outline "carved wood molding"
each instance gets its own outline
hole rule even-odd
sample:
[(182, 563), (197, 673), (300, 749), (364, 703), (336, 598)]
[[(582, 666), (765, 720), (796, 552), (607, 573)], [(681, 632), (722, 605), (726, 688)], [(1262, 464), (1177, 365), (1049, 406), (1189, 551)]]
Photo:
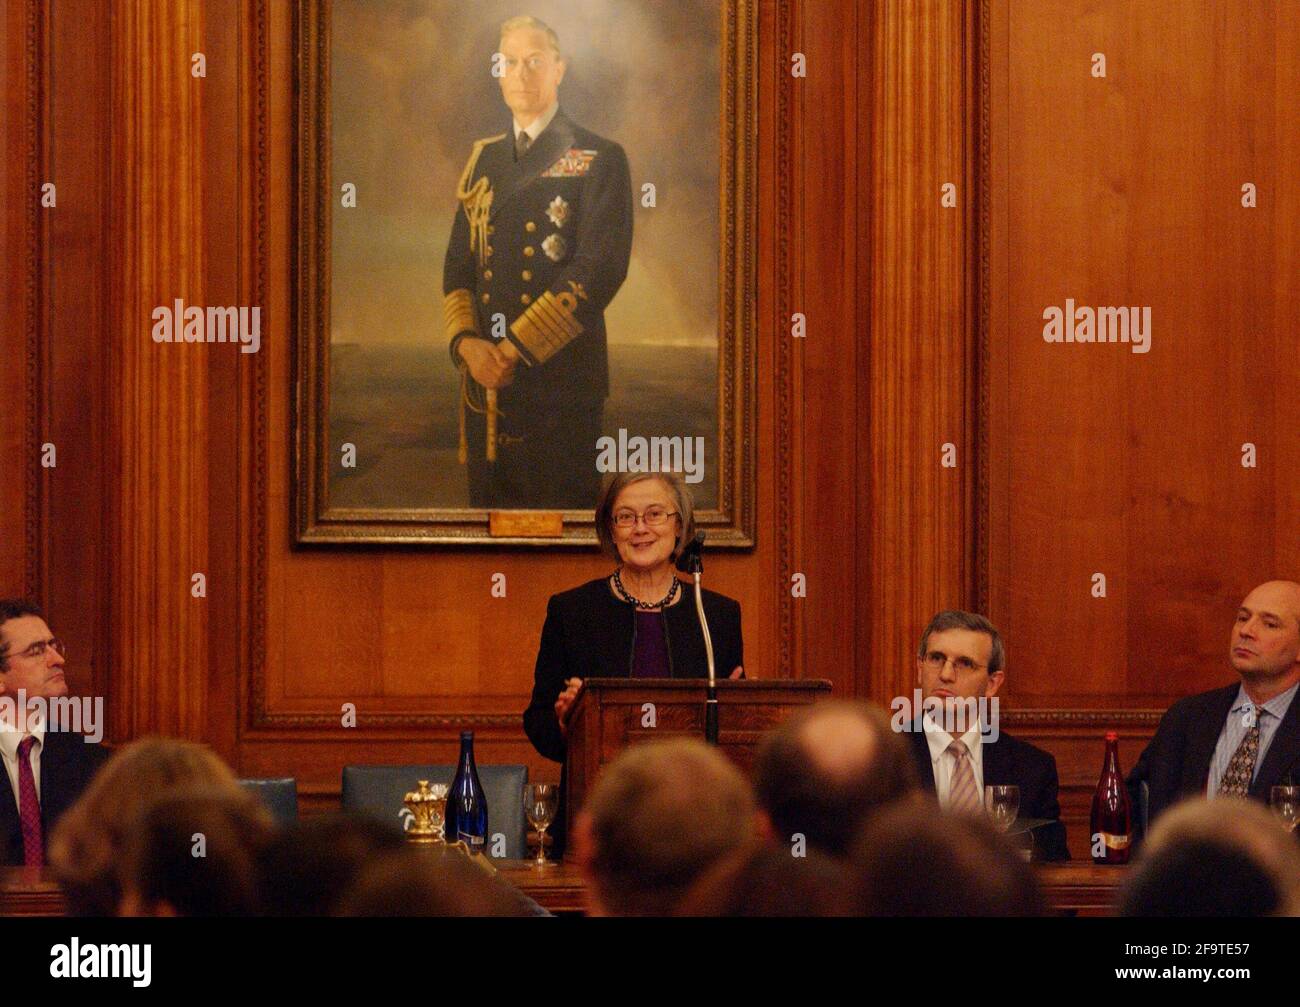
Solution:
[(23, 593), (25, 597), (41, 599), (44, 591), (45, 537), (44, 505), (45, 471), (39, 464), (47, 398), (42, 393), (46, 371), (45, 351), (47, 326), (44, 276), (45, 228), (38, 196), (45, 172), (48, 81), (47, 47), (49, 10), (43, 0), (28, 0), (25, 9), (25, 93), (24, 109), (25, 189), (21, 196), (28, 208), (25, 214), (25, 404), (24, 527), (26, 538)]
[[(865, 405), (870, 439), (868, 496), (862, 509), (871, 554), (869, 590), (861, 597), (861, 619), (869, 626), (868, 665), (872, 670), (871, 696), (894, 696), (912, 687), (911, 659), (916, 633), (936, 610), (965, 604), (970, 564), (970, 487), (974, 478), (974, 435), (969, 404), (975, 333), (968, 321), (970, 239), (969, 214), (940, 204), (943, 184), (958, 185), (956, 208), (969, 201), (966, 177), (969, 160), (965, 101), (969, 39), (965, 4), (872, 5), (873, 85), (871, 107), (870, 355)], [(956, 449), (956, 467), (941, 467), (941, 446), (951, 443)]]
[[(775, 421), (775, 482), (774, 521), (778, 571), (777, 606), (778, 675), (793, 678), (802, 672), (802, 661), (796, 666), (795, 643), (800, 627), (796, 622), (795, 600), (790, 589), (792, 575), (796, 572), (794, 495), (795, 471), (795, 347), (792, 338), (774, 338), (776, 416)], [(791, 236), (793, 227), (793, 174), (792, 137), (797, 125), (794, 98), (795, 78), (786, 70), (789, 54), (795, 51), (792, 10), (790, 0), (781, 0), (777, 8), (776, 53), (775, 182), (776, 199), (773, 244), (775, 255), (775, 330), (780, 334), (784, 321), (792, 314)]]
[(209, 593), (237, 588), (207, 566), (208, 490), (206, 401), (211, 346), (153, 342), (152, 309), (181, 297), (186, 305), (204, 305), (203, 137), (202, 81), (191, 76), (191, 54), (202, 50), (202, 11), (161, 1), (122, 6), (111, 20), (113, 119), (111, 234), (118, 268), (112, 303), (110, 456), (117, 478), (111, 482), (111, 648), (114, 671), (114, 737), (132, 737), (153, 732), (201, 738), (206, 730), (207, 600), (191, 596), (192, 575), (204, 572)]

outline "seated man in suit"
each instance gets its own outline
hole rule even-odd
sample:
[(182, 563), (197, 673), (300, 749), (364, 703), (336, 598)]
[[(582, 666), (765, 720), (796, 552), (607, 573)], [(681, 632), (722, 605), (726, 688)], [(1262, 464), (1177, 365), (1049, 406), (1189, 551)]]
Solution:
[(1187, 795), (1250, 797), (1267, 802), (1272, 786), (1293, 781), (1300, 768), (1300, 704), (1294, 702), (1300, 680), (1300, 583), (1282, 580), (1267, 582), (1250, 591), (1237, 611), (1230, 639), (1229, 660), (1241, 680), (1229, 686), (1184, 698), (1169, 707), (1127, 781), (1136, 814), (1142, 782), (1149, 787), (1149, 821)]
[(38, 607), (24, 600), (0, 600), (0, 752), (6, 772), (0, 775), (0, 852), (8, 866), (44, 866), (45, 838), (66, 809), (73, 804), (109, 752), (68, 727), (61, 708), (50, 701), (68, 696), (63, 643), (53, 637)]
[[(997, 629), (982, 615), (958, 611), (943, 611), (934, 616), (922, 635), (916, 662), (918, 688), (926, 713), (903, 725), (910, 736), (912, 751), (923, 785), (932, 789), (945, 809), (969, 813), (983, 808), (985, 786), (1014, 785), (1020, 789), (1020, 818), (1045, 819), (1051, 823), (1034, 829), (1035, 858), (1050, 860), (1070, 859), (1064, 827), (1060, 820), (1056, 761), (1050, 753), (1012, 737), (981, 719), (952, 718), (980, 700), (993, 698), (1005, 679), (1003, 646)], [(944, 726), (960, 732), (955, 738)]]

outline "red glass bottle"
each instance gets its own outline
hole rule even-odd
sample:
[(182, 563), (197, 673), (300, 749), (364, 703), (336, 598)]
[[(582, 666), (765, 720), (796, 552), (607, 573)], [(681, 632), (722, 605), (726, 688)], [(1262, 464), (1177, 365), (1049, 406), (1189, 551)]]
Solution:
[(1095, 863), (1126, 865), (1130, 858), (1132, 835), (1132, 817), (1129, 799), (1123, 776), (1120, 770), (1118, 752), (1118, 734), (1112, 730), (1105, 735), (1105, 754), (1102, 772), (1092, 801), (1090, 821), (1090, 845)]

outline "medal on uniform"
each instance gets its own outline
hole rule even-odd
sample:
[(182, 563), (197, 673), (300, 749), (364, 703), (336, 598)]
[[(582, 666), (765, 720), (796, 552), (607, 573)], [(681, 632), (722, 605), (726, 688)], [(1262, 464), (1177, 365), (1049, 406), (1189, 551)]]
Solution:
[(546, 212), (555, 227), (562, 228), (569, 215), (569, 205), (561, 196), (557, 195), (549, 205)]
[(558, 234), (550, 234), (542, 243), (543, 252), (554, 262), (560, 262), (566, 253), (567, 247), (565, 240)]

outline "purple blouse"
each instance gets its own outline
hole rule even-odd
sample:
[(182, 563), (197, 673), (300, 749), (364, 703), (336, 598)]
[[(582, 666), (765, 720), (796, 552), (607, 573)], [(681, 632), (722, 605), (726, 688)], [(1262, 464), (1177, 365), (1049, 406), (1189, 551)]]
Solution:
[(636, 621), (636, 631), (632, 678), (671, 678), (665, 634), (663, 612), (657, 611), (637, 610), (635, 615)]

